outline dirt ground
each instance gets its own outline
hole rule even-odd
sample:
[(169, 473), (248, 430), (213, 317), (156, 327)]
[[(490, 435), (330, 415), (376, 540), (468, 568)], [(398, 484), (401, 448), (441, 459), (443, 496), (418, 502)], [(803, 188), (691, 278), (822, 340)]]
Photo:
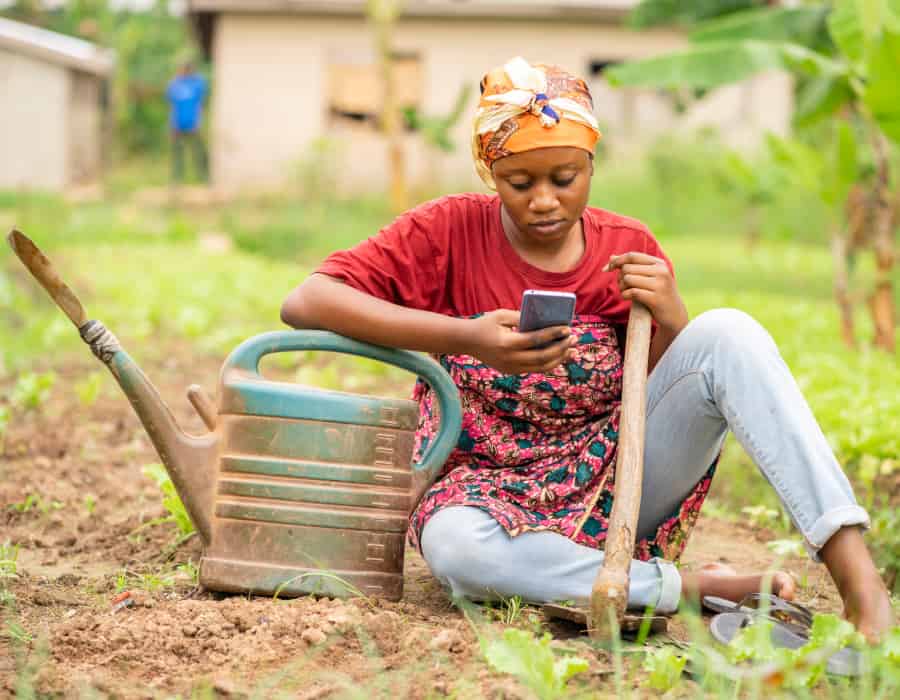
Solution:
[[(126, 400), (110, 380), (99, 400), (87, 408), (80, 403), (72, 386), (99, 366), (88, 359), (59, 371), (52, 399), (38, 412), (13, 416), (0, 465), (0, 540), (20, 545), (17, 576), (6, 583), (13, 596), (0, 610), (0, 696), (33, 690), (68, 697), (191, 697), (285, 696), (311, 699), (330, 697), (529, 697), (514, 681), (490, 670), (482, 660), (473, 626), (450, 603), (417, 554), (407, 551), (403, 602), (301, 598), (289, 601), (221, 595), (198, 589), (188, 563), (197, 564), (202, 552), (196, 537), (174, 548), (177, 532), (172, 524), (140, 526), (164, 515), (157, 486), (140, 472), (142, 466), (159, 460)], [(706, 518), (700, 522), (683, 560), (686, 568), (712, 561), (726, 562), (742, 572), (771, 566), (774, 556), (765, 544), (770, 532)], [(185, 429), (202, 433), (202, 424), (184, 397), (184, 388), (193, 381), (214, 389), (218, 364), (209, 360), (171, 360), (145, 367)], [(822, 567), (791, 557), (781, 564), (802, 582), (801, 598), (818, 611), (839, 611), (839, 603)], [(556, 643), (591, 661), (585, 677), (591, 687), (610, 690), (612, 667), (608, 654), (555, 625)], [(538, 612), (527, 609), (515, 623), (535, 628), (541, 622)], [(669, 628), (673, 639), (686, 639), (685, 623), (676, 616)], [(118, 592), (131, 591), (131, 605), (113, 609)], [(496, 630), (503, 624), (494, 618), (489, 627)], [(627, 682), (640, 681), (636, 671)]]

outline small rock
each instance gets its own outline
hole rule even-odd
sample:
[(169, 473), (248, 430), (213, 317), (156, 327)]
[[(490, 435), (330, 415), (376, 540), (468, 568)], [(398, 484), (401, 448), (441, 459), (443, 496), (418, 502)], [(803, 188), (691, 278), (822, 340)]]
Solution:
[(429, 643), (429, 647), (434, 650), (438, 650), (453, 653), (457, 653), (463, 650), (465, 645), (462, 635), (456, 630), (451, 630), (445, 629), (438, 633)]
[(326, 639), (326, 634), (317, 628), (307, 628), (301, 635), (301, 640), (310, 646), (314, 646), (323, 643)]
[(196, 636), (198, 629), (196, 625), (190, 624), (182, 626), (181, 630), (182, 634), (186, 637), (192, 638)]

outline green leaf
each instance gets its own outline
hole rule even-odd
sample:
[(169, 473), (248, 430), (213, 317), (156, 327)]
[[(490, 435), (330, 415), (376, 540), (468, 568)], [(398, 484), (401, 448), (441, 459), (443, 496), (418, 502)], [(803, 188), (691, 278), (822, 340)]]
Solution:
[(844, 105), (848, 104), (854, 98), (854, 93), (849, 81), (846, 76), (826, 76), (810, 79), (798, 92), (796, 98), (796, 105), (793, 117), (794, 124), (799, 127), (806, 127), (832, 115)]
[(687, 656), (680, 654), (669, 646), (664, 646), (648, 654), (644, 661), (643, 668), (648, 674), (647, 683), (653, 689), (665, 692), (676, 686), (679, 682), (687, 662)]
[(708, 89), (739, 81), (761, 72), (780, 69), (799, 70), (814, 76), (837, 76), (846, 74), (846, 68), (824, 55), (796, 44), (748, 40), (739, 42), (705, 42), (677, 52), (612, 67), (604, 73), (612, 84), (651, 87), (673, 87), (688, 86)]
[(824, 6), (818, 7), (805, 6), (794, 8), (757, 8), (736, 13), (703, 23), (689, 34), (690, 41), (698, 43), (711, 41), (756, 39), (797, 43), (806, 46), (815, 46), (821, 44), (828, 8)]
[(832, 11), (828, 17), (828, 29), (833, 41), (845, 56), (852, 62), (857, 63), (863, 59), (863, 35), (858, 8), (858, 0), (837, 0)]
[(900, 32), (885, 30), (876, 41), (867, 44), (867, 58), (866, 62), (868, 79), (862, 95), (863, 101), (885, 135), (894, 142), (900, 144), (900, 78)]
[(589, 668), (587, 661), (576, 657), (565, 657), (557, 661), (550, 646), (551, 637), (548, 633), (539, 639), (529, 632), (521, 629), (509, 628), (504, 631), (503, 637), (486, 643), (484, 647), (484, 654), (489, 664), (497, 670), (514, 676), (533, 691), (543, 700), (558, 697), (564, 689), (566, 683), (570, 677)]
[(766, 142), (773, 159), (785, 168), (786, 173), (791, 180), (808, 191), (822, 197), (822, 179), (825, 168), (825, 160), (820, 152), (802, 143), (795, 140), (780, 138), (771, 133), (766, 135)]
[(768, 42), (710, 42), (690, 47), (682, 51), (618, 65), (607, 69), (605, 75), (613, 85), (675, 87), (687, 85), (698, 88), (712, 88), (742, 80), (760, 72), (784, 67), (783, 55), (779, 45)]

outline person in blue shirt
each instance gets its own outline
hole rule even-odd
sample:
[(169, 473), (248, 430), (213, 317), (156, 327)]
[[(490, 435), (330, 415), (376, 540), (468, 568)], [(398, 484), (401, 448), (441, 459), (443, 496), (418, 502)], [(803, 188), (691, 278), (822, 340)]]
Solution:
[(199, 178), (204, 182), (207, 177), (207, 157), (205, 144), (200, 130), (203, 105), (208, 91), (207, 80), (196, 72), (192, 63), (188, 62), (181, 67), (177, 76), (169, 83), (166, 94), (170, 107), (170, 124), (172, 136), (172, 177), (174, 182), (182, 182), (184, 178), (184, 162), (186, 149), (192, 150), (194, 166)]

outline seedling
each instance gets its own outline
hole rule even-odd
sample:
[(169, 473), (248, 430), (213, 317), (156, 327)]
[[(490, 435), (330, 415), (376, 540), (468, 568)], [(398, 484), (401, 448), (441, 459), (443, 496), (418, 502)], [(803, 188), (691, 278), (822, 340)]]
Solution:
[(50, 395), (56, 378), (55, 372), (45, 373), (27, 373), (22, 375), (15, 384), (11, 394), (11, 403), (25, 410), (37, 410), (46, 402)]
[(89, 494), (84, 497), (83, 504), (88, 516), (92, 516), (95, 510), (96, 506), (96, 498), (91, 494)]
[(19, 544), (12, 545), (8, 539), (2, 544), (0, 544), (0, 589), (5, 589), (6, 581), (16, 577), (17, 573), (17, 560), (19, 552)]
[(170, 477), (161, 464), (150, 464), (143, 467), (142, 472), (154, 480), (162, 493), (162, 504), (170, 516), (150, 521), (141, 527), (147, 527), (164, 522), (174, 522), (182, 536), (189, 535), (196, 531), (183, 503), (176, 492)]
[(645, 659), (643, 668), (648, 674), (647, 685), (653, 689), (665, 692), (676, 686), (680, 681), (687, 662), (687, 656), (677, 651), (669, 645), (650, 652)]
[(105, 376), (99, 372), (92, 372), (86, 378), (75, 385), (75, 391), (82, 406), (89, 407), (95, 403), (103, 388)]

